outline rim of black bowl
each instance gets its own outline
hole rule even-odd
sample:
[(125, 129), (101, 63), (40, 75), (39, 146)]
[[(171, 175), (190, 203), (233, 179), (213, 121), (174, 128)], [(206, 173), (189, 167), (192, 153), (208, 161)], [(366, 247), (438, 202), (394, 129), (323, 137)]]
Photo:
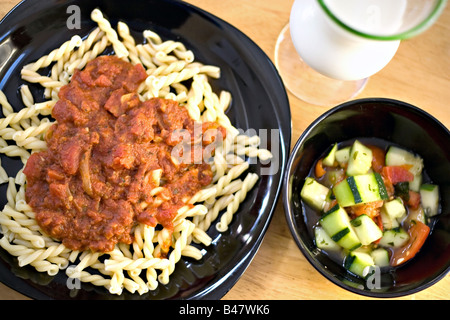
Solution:
[(299, 137), (290, 154), (283, 180), (283, 205), (288, 226), (295, 241), (300, 250), (305, 257), (318, 272), (334, 284), (353, 293), (365, 296), (377, 298), (394, 298), (413, 294), (428, 288), (443, 279), (450, 271), (450, 265), (441, 273), (430, 281), (411, 289), (400, 292), (375, 292), (359, 289), (346, 284), (331, 275), (331, 271), (327, 271), (327, 268), (318, 261), (314, 259), (309, 250), (300, 238), (300, 236), (293, 220), (292, 210), (288, 192), (289, 192), (289, 182), (291, 175), (293, 161), (298, 150), (308, 136), (311, 131), (325, 119), (339, 110), (347, 108), (356, 104), (362, 104), (378, 102), (381, 103), (394, 104), (398, 107), (415, 112), (427, 118), (433, 122), (450, 136), (450, 130), (440, 122), (437, 118), (420, 108), (406, 102), (390, 98), (363, 98), (345, 102), (330, 109), (321, 115), (308, 126)]

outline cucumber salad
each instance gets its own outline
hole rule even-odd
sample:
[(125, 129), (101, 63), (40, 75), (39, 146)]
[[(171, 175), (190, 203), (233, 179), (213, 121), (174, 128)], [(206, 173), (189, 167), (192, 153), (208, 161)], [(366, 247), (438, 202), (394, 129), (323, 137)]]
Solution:
[(391, 145), (385, 149), (356, 140), (349, 146), (339, 147), (337, 143), (333, 145), (329, 153), (317, 161), (309, 177), (306, 178), (300, 194), (303, 201), (316, 212), (320, 214), (319, 222), (314, 225), (315, 244), (320, 249), (328, 253), (340, 251), (344, 257), (343, 265), (350, 272), (361, 277), (367, 276), (367, 267), (377, 266), (383, 268), (396, 267), (413, 258), (423, 245), (430, 232), (429, 222), (431, 218), (439, 213), (439, 186), (424, 181), (423, 162), (421, 157), (402, 148)]

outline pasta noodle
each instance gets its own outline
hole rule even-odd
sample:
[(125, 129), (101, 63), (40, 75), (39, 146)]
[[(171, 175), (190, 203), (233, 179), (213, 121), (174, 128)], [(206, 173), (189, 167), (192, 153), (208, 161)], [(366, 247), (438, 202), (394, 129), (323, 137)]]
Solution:
[[(84, 40), (79, 36), (75, 36), (35, 62), (25, 66), (20, 73), (24, 81), (41, 85), (44, 89), (45, 102), (36, 103), (27, 84), (19, 87), (24, 107), (16, 113), (4, 93), (0, 90), (0, 102), (4, 117), (0, 119), (0, 153), (10, 157), (19, 157), (25, 165), (31, 153), (46, 149), (45, 134), (54, 122), (47, 118), (56, 102), (59, 89), (69, 82), (73, 73), (101, 54), (108, 46), (112, 46), (115, 55), (134, 64), (142, 63), (148, 76), (138, 89), (141, 100), (154, 97), (171, 98), (187, 109), (191, 117), (197, 121), (214, 121), (227, 129), (227, 138), (216, 148), (214, 156), (209, 162), (214, 174), (213, 183), (196, 194), (179, 210), (173, 222), (174, 232), (142, 224), (135, 227), (133, 242), (130, 246), (119, 242), (111, 252), (73, 251), (67, 248), (60, 242), (47, 236), (37, 223), (32, 209), (25, 201), (26, 178), (21, 169), (15, 177), (10, 177), (0, 163), (0, 183), (7, 183), (7, 202), (0, 214), (1, 233), (0, 246), (18, 259), (19, 266), (31, 265), (39, 271), (54, 275), (63, 269), (69, 278), (104, 287), (112, 294), (120, 294), (125, 290), (142, 294), (157, 288), (158, 283), (167, 284), (179, 260), (184, 256), (194, 259), (202, 259), (202, 252), (194, 244), (210, 245), (212, 241), (206, 230), (221, 216), (215, 227), (220, 232), (226, 231), (241, 203), (257, 182), (258, 174), (246, 173), (250, 167), (246, 157), (269, 159), (273, 155), (267, 150), (259, 148), (260, 141), (258, 136), (248, 137), (239, 133), (225, 114), (232, 98), (229, 92), (223, 91), (218, 95), (212, 90), (208, 78), (220, 78), (220, 68), (196, 62), (193, 52), (189, 50), (180, 42), (169, 40), (163, 41), (158, 34), (150, 30), (143, 31), (144, 43), (137, 45), (124, 21), (117, 24), (117, 33), (99, 9), (94, 9), (90, 17), (99, 25)], [(156, 201), (165, 201), (164, 188), (160, 186), (150, 192)], [(155, 170), (150, 174), (156, 186), (160, 185), (161, 170)], [(38, 70), (51, 66), (51, 75), (40, 75)]]

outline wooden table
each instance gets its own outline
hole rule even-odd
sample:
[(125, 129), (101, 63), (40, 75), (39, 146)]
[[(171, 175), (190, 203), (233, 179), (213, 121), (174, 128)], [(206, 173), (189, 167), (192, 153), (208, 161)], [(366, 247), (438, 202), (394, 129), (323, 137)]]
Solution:
[[(364, 90), (358, 97), (386, 97), (402, 100), (422, 108), (437, 118), (446, 126), (450, 128), (450, 36), (450, 6), (447, 6), (439, 20), (428, 30), (422, 34), (401, 44), (396, 55), (388, 65), (376, 75), (372, 76)], [(272, 221), (258, 253), (244, 274), (233, 288), (225, 295), (224, 299), (366, 299), (368, 298), (348, 292), (333, 284), (312, 267), (299, 250), (291, 236), (285, 218), (282, 203), (280, 199)], [(276, 40), (283, 27), (287, 24), (293, 0), (224, 0), (220, 1), (208, 0), (189, 0), (189, 2), (217, 16), (235, 26), (257, 43), (273, 61)], [(288, 93), (291, 105), (293, 129), (292, 147), (306, 127), (320, 115), (332, 106), (320, 107), (307, 104)], [(435, 285), (418, 293), (405, 297), (401, 299), (450, 299), (450, 276), (448, 275)], [(0, 284), (0, 299), (23, 299), (23, 296)], [(4, 16), (19, 0), (0, 0), (0, 17)]]

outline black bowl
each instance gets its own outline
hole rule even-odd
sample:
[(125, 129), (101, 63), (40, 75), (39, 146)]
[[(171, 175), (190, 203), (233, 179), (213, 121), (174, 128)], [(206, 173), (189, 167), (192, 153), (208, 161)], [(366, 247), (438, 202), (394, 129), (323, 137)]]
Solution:
[[(306, 129), (297, 142), (291, 154), (284, 178), (284, 191), (283, 198), (285, 213), (290, 230), (299, 248), (312, 265), (329, 280), (341, 287), (358, 294), (374, 297), (396, 297), (415, 293), (432, 285), (444, 277), (450, 269), (450, 132), (442, 123), (421, 109), (406, 103), (390, 99), (371, 98), (351, 101), (340, 105), (323, 114)], [(306, 214), (307, 207), (301, 201), (300, 190), (314, 163), (321, 156), (336, 142), (349, 141), (356, 138), (374, 138), (378, 141), (388, 141), (420, 154), (423, 158), (426, 172), (432, 181), (440, 186), (442, 213), (432, 218), (432, 230), (423, 247), (415, 257), (403, 265), (380, 276), (376, 282), (368, 282), (351, 275), (345, 268), (315, 246), (312, 226), (319, 219)]]

